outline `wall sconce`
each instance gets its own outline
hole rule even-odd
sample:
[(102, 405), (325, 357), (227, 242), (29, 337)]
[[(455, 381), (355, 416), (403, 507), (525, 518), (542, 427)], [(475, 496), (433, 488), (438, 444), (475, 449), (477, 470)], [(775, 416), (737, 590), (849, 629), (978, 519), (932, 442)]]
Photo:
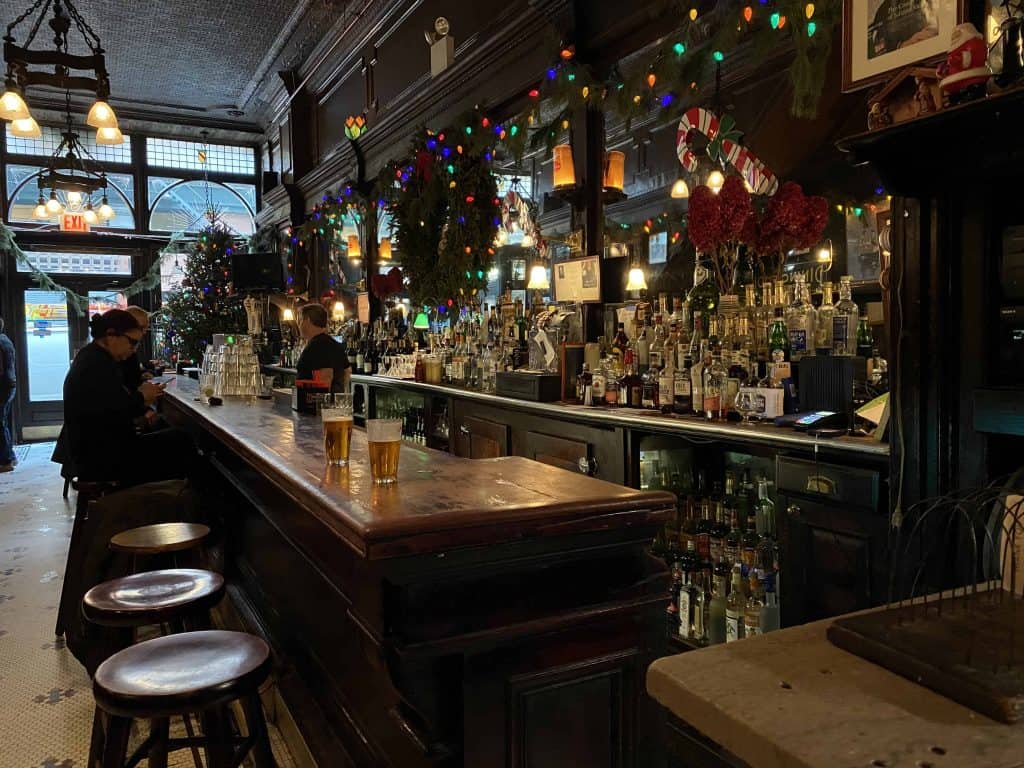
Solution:
[(332, 312), (333, 319), (339, 321), (344, 319), (344, 314), (345, 310), (344, 305), (342, 301), (339, 300), (334, 302)]
[(604, 172), (603, 187), (606, 192), (613, 191), (622, 192), (624, 188), (624, 166), (625, 156), (623, 152), (619, 151), (610, 151), (605, 153), (604, 162)]
[(647, 284), (643, 270), (639, 267), (633, 266), (629, 272), (626, 287), (626, 291), (641, 291), (647, 289)]
[(576, 182), (573, 158), (571, 145), (567, 144), (564, 144), (554, 147), (553, 174), (553, 181), (555, 189), (567, 189), (576, 187)]
[(670, 195), (672, 199), (688, 199), (690, 192), (687, 182), (681, 177), (676, 180), (671, 189)]
[(392, 256), (392, 249), (390, 237), (381, 238), (378, 251), (380, 260), (391, 260)]
[(361, 246), (357, 235), (349, 235), (347, 243), (347, 255), (350, 261), (357, 263), (362, 258)]
[(527, 286), (527, 290), (535, 290), (542, 291), (550, 289), (550, 283), (545, 266), (541, 264), (536, 264), (531, 269), (529, 281)]

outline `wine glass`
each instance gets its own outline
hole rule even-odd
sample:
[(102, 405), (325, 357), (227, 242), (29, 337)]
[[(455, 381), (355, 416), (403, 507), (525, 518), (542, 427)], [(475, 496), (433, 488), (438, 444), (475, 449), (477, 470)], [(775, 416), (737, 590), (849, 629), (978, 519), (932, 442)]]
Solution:
[(737, 394), (735, 400), (735, 407), (742, 417), (744, 426), (751, 426), (751, 417), (758, 412), (757, 394), (753, 389), (747, 388), (741, 388)]

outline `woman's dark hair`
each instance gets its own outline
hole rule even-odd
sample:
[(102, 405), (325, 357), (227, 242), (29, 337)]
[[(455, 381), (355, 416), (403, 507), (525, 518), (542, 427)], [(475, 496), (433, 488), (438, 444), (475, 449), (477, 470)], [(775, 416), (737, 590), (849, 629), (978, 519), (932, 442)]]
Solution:
[(89, 324), (92, 338), (96, 339), (106, 336), (109, 331), (113, 331), (117, 335), (121, 335), (131, 330), (139, 330), (140, 326), (133, 316), (127, 311), (119, 309), (112, 309), (102, 314), (96, 314), (91, 317)]

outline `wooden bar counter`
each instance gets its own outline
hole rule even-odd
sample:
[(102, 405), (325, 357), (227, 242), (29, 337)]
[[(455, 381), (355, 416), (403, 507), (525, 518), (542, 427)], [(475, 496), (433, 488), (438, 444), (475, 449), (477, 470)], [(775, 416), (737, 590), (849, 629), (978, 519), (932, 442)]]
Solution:
[(621, 766), (650, 764), (658, 745), (656, 707), (643, 691), (646, 667), (663, 649), (667, 573), (645, 549), (675, 504), (672, 494), (632, 490), (518, 457), (473, 461), (403, 443), (398, 484), (384, 488), (371, 483), (364, 432), (355, 430), (349, 468), (325, 467), (320, 423), (279, 403), (226, 398), (222, 407), (199, 401), (197, 382), (179, 377), (167, 390), (161, 405), (168, 422), (192, 432), (204, 455), (204, 470), (196, 480), (211, 517), (231, 601), (225, 616), (266, 637), (274, 647), (279, 691), (313, 758), (322, 766)]

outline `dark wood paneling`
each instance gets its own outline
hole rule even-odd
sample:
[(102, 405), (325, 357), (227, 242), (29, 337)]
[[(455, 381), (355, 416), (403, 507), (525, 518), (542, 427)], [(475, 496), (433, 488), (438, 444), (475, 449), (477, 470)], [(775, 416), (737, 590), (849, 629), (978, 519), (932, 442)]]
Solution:
[(334, 81), (327, 92), (319, 98), (316, 110), (318, 160), (322, 160), (338, 148), (345, 140), (345, 121), (348, 116), (363, 114), (366, 108), (366, 82), (364, 74), (364, 61), (360, 59), (355, 62)]
[(508, 455), (510, 429), (508, 425), (456, 412), (455, 421), (455, 455), (472, 459), (490, 459)]

